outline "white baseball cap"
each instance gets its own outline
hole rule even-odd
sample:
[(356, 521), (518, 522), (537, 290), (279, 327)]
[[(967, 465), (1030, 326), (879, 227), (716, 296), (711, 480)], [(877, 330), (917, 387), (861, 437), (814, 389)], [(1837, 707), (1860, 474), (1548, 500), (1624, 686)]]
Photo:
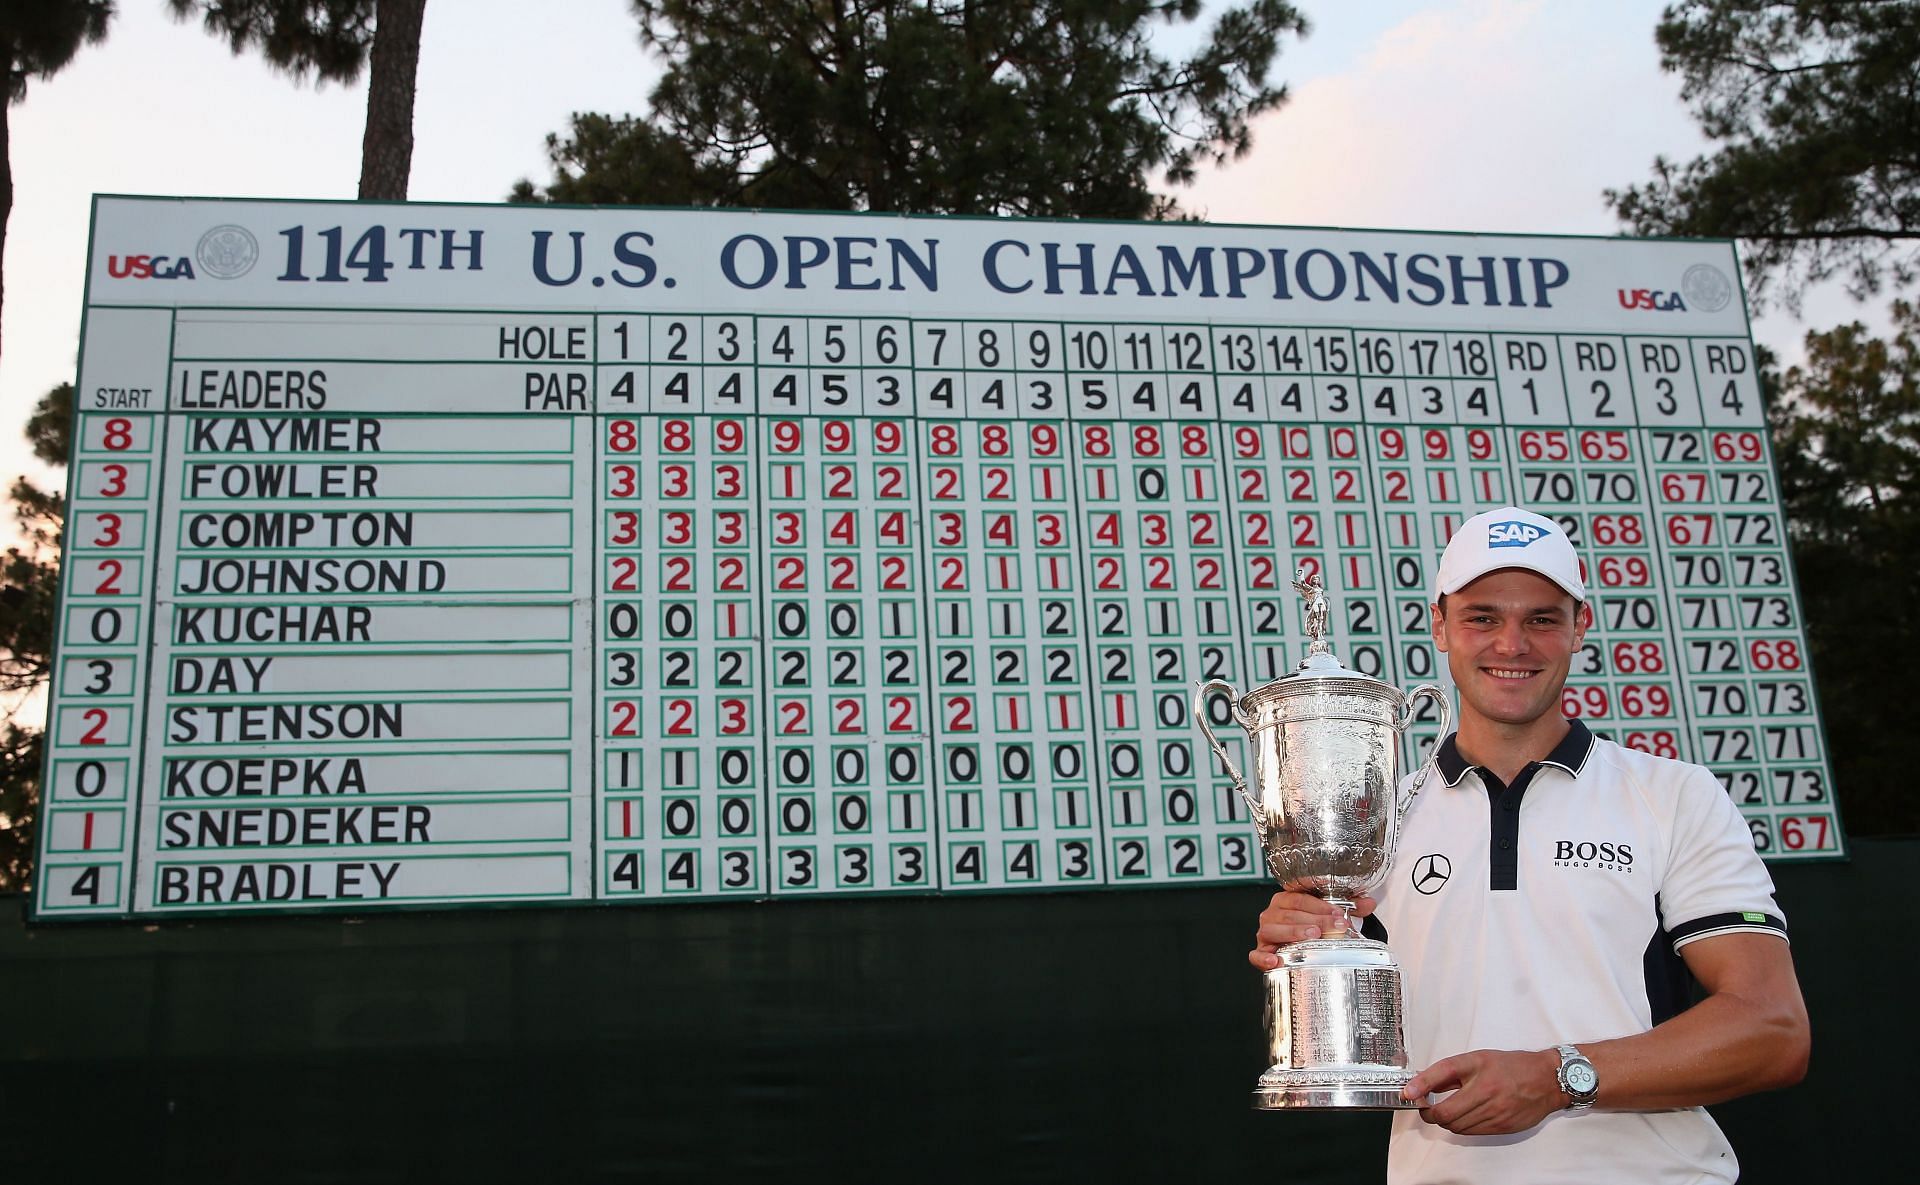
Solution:
[(1568, 537), (1556, 522), (1537, 514), (1511, 505), (1473, 516), (1460, 526), (1447, 544), (1438, 568), (1431, 601), (1453, 594), (1489, 572), (1511, 568), (1527, 569), (1546, 577), (1580, 602), (1587, 600), (1579, 560)]

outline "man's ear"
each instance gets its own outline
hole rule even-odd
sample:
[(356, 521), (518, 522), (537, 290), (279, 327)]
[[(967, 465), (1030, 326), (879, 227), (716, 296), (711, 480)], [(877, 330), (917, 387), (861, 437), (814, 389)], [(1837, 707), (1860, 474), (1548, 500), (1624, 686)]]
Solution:
[(1444, 610), (1440, 601), (1429, 604), (1429, 617), (1430, 631), (1434, 644), (1440, 652), (1445, 653), (1447, 649), (1443, 627)]
[(1578, 604), (1574, 618), (1575, 628), (1575, 637), (1574, 644), (1577, 649), (1583, 642), (1585, 635), (1592, 627), (1594, 618), (1591, 602), (1583, 601)]

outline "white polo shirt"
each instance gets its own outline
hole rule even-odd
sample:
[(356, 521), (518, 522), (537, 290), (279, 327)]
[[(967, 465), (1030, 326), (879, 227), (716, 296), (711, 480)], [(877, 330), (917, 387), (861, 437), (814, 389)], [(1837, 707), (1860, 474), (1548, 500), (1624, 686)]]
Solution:
[[(1703, 767), (1647, 755), (1598, 738), (1575, 719), (1563, 743), (1505, 787), (1489, 771), (1465, 765), (1451, 736), (1442, 744), (1437, 771), (1411, 808), (1392, 871), (1374, 893), (1394, 958), (1402, 968), (1408, 1053), (1415, 1069), (1475, 1049), (1536, 1050), (1638, 1034), (1684, 1009), (1688, 982), (1677, 951), (1688, 942), (1732, 931), (1786, 934), (1769, 875), (1753, 847), (1748, 827), (1714, 776)], [(1388, 1177), (1398, 1185), (1441, 1185), (1733, 1182), (1738, 1170), (1731, 1146), (1702, 1108), (1662, 1111), (1557, 1111), (1525, 1134), (1462, 1138), (1423, 1121), (1415, 1111), (1395, 1112)]]

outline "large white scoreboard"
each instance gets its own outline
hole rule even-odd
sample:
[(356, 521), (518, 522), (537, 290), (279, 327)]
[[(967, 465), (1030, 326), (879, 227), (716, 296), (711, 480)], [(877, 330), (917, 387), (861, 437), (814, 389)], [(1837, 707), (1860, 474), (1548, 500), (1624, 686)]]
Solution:
[[(1837, 856), (1843, 848), (1736, 263), (1730, 244), (1210, 226), (560, 207), (399, 205), (101, 197), (94, 210), (41, 833), (38, 917), (1162, 885), (1265, 877), (1248, 818), (1188, 716), (1194, 682), (1221, 676), (1245, 688), (1287, 673), (1305, 647), (1294, 569), (1325, 576), (1336, 651), (1348, 665), (1404, 686), (1445, 676), (1428, 638), (1426, 592), (1449, 531), (1475, 511), (1514, 501), (1561, 520), (1583, 556), (1596, 614), (1563, 707), (1620, 743), (1714, 768), (1769, 858)], [(1431, 715), (1408, 738), (1410, 760), (1436, 742)]]

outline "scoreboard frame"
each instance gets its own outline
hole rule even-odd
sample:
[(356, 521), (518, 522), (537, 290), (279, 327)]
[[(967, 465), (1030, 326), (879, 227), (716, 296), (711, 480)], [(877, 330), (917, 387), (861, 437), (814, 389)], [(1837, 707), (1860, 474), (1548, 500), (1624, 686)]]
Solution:
[[(1305, 641), (1286, 578), (1297, 561), (1327, 571), (1337, 654), (1400, 685), (1447, 676), (1427, 639), (1424, 602), (1445, 532), (1473, 511), (1513, 501), (1562, 520), (1588, 566), (1596, 617), (1562, 706), (1632, 746), (1715, 764), (1770, 859), (1846, 857), (1731, 242), (756, 212), (96, 197), (46, 758), (36, 920), (304, 910), (1142, 886), (1260, 879), (1252, 827), (1179, 702), (1194, 682), (1222, 674), (1246, 689), (1286, 672)], [(166, 282), (121, 261), (171, 247)], [(1430, 719), (1406, 741), (1414, 761), (1434, 743)]]

